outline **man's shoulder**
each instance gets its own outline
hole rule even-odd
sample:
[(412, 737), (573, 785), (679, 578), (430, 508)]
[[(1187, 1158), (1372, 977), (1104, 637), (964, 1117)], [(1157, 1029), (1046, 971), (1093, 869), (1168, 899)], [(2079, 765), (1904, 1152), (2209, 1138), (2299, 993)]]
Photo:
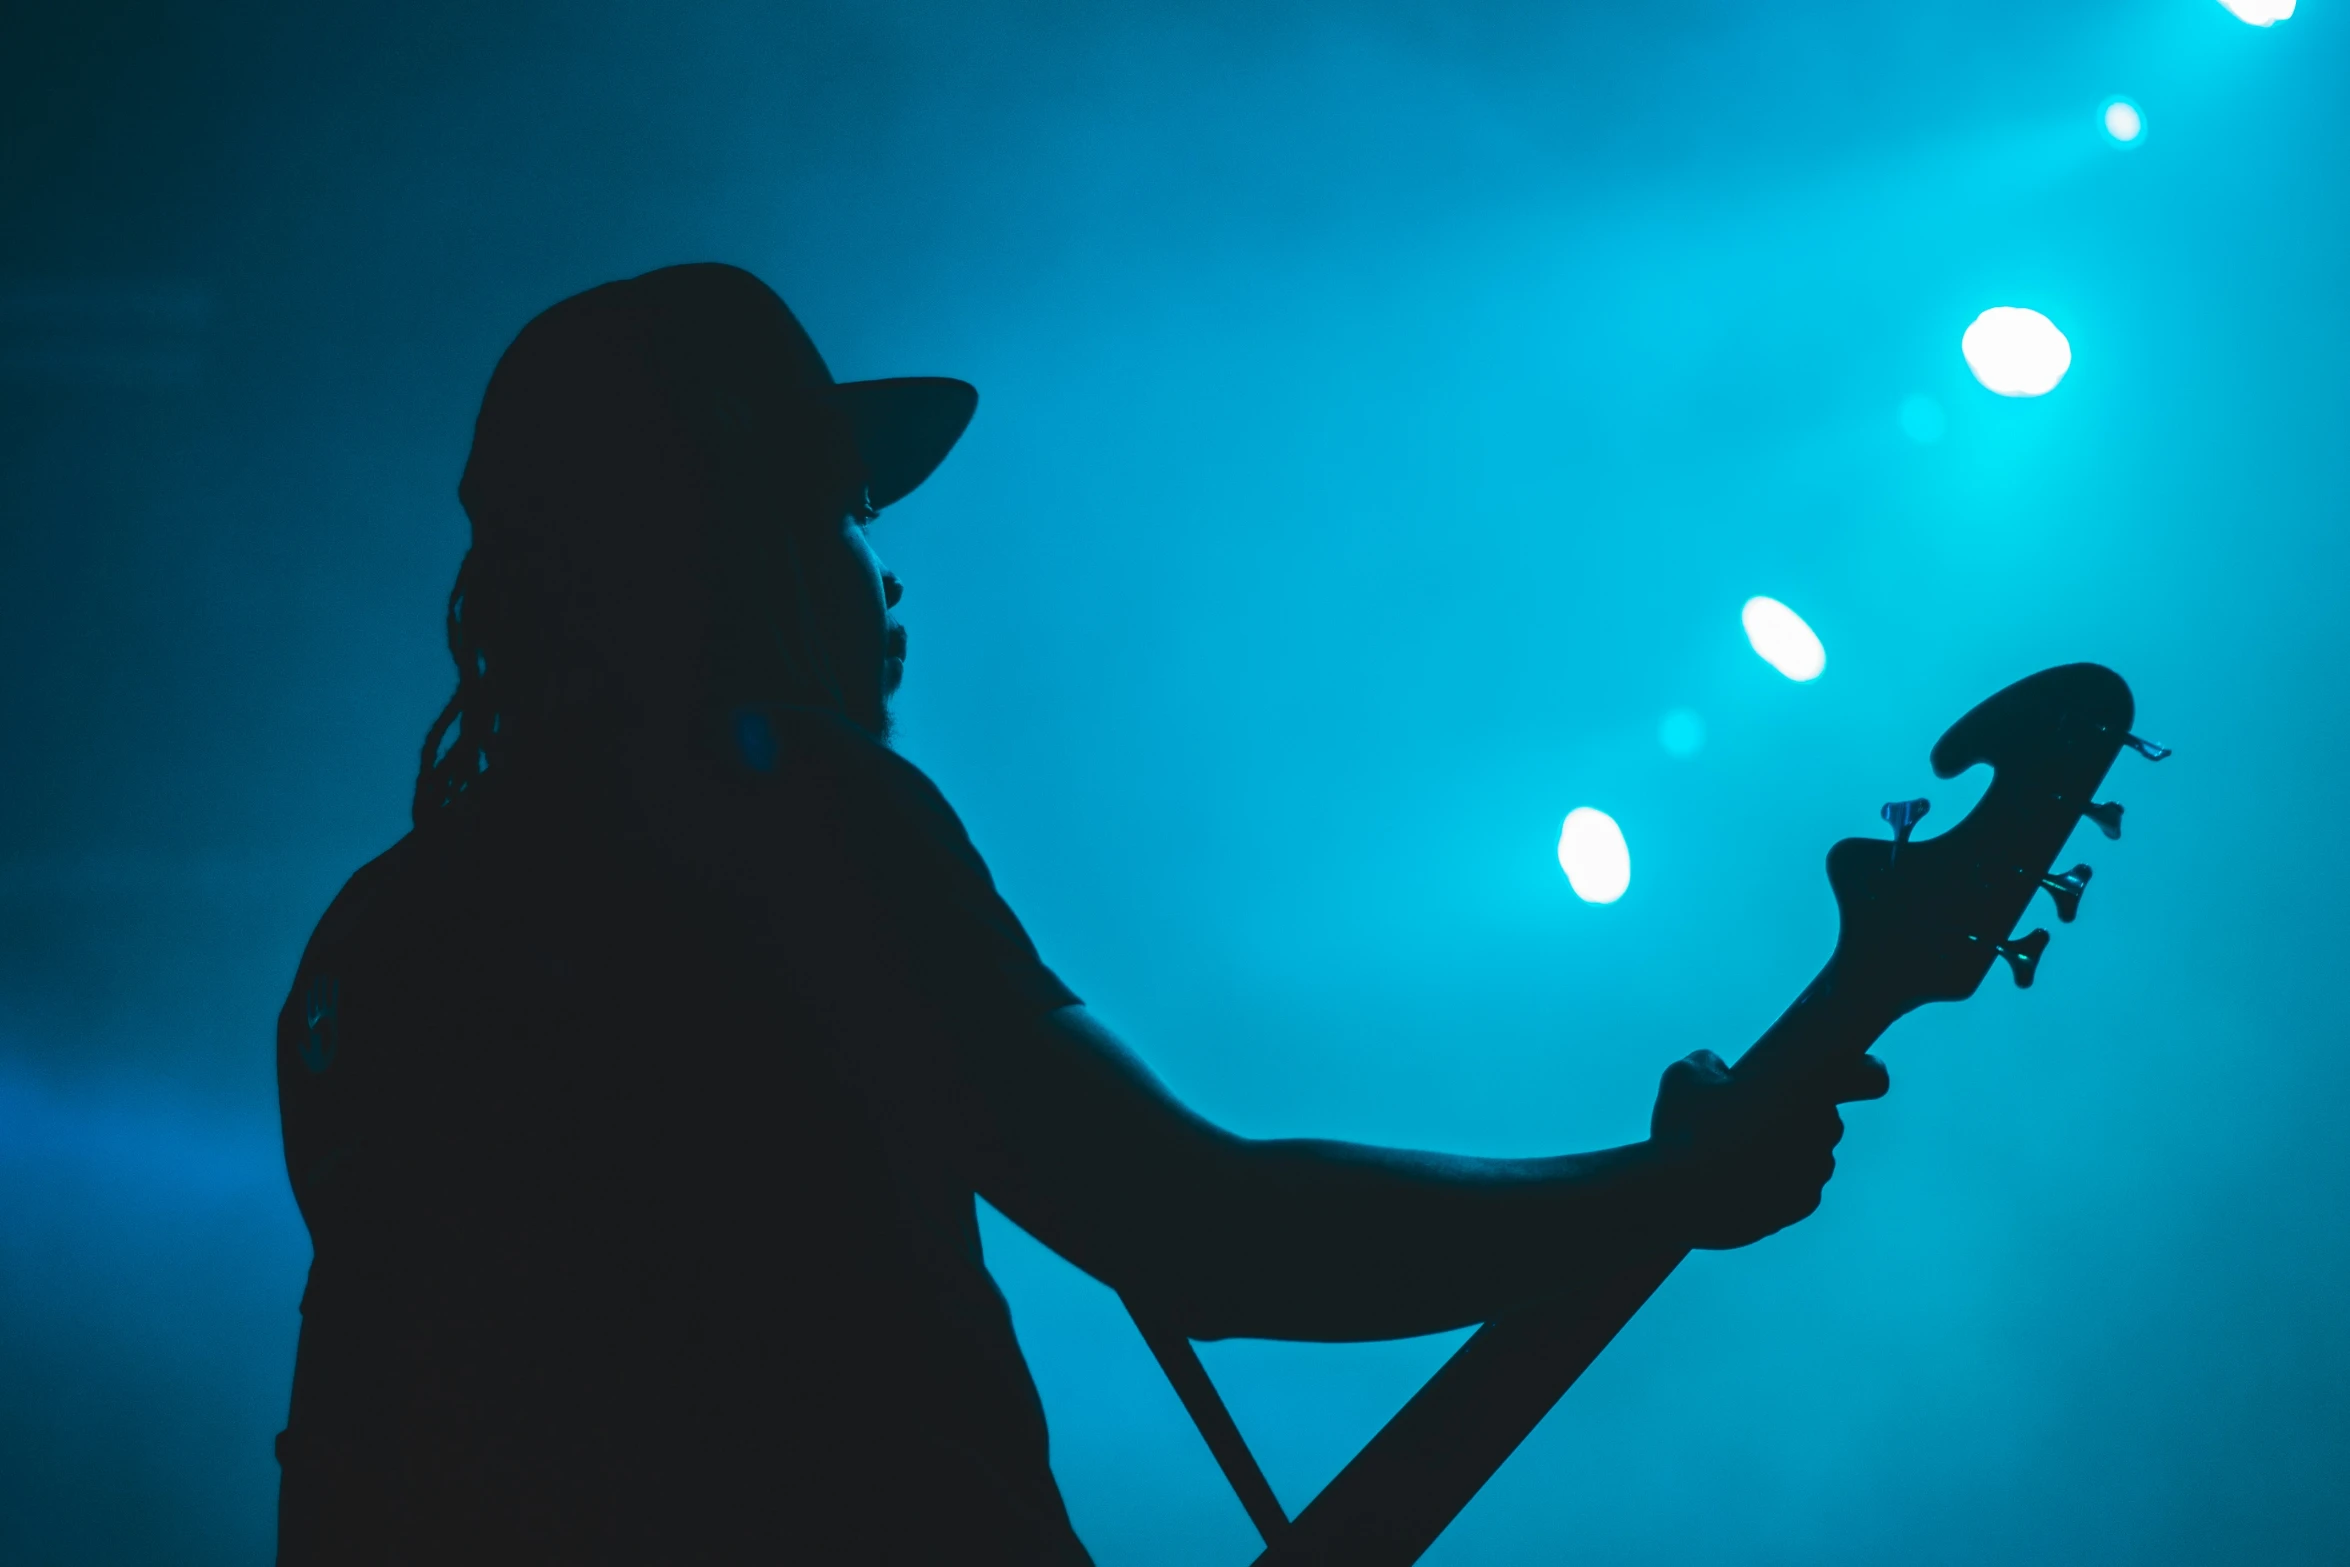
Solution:
[(349, 944), (357, 934), (386, 903), (396, 903), (430, 873), (433, 858), (427, 835), (412, 830), (354, 872), (329, 904), (315, 928), (304, 955), (303, 968), (313, 967), (319, 959)]
[(429, 930), (453, 931), (480, 925), (484, 851), (509, 834), (462, 807), (450, 809), (447, 820), (433, 820), (405, 834), (352, 873), (321, 915), (303, 952), (297, 973), (296, 998), (311, 974), (346, 970)]
[(290, 1116), (314, 1094), (291, 1091), (326, 1076), (341, 1053), (345, 991), (354, 959), (371, 944), (370, 932), (385, 912), (405, 902), (431, 857), (425, 834), (410, 832), (354, 872), (326, 908), (305, 947), (277, 1023), (281, 1109)]

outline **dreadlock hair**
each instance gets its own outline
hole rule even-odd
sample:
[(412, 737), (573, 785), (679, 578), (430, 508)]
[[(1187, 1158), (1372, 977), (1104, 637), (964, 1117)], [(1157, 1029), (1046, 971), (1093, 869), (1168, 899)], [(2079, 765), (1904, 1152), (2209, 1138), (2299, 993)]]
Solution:
[(443, 810), (463, 803), (490, 770), (510, 755), (516, 731), (528, 712), (547, 707), (545, 660), (530, 658), (525, 651), (532, 640), (518, 622), (522, 607), (509, 579), (476, 547), (462, 560), (446, 606), (446, 642), (458, 670), (455, 690), (430, 726), (423, 743), (412, 803), (412, 824), (421, 830)]

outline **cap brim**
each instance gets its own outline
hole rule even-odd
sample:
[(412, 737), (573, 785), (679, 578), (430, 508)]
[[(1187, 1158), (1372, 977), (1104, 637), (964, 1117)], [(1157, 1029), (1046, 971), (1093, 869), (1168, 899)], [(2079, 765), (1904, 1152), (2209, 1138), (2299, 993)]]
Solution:
[(836, 384), (824, 396), (847, 417), (865, 469), (869, 503), (877, 508), (889, 506), (913, 490), (937, 468), (970, 423), (979, 395), (970, 384), (950, 378), (919, 377), (871, 380)]

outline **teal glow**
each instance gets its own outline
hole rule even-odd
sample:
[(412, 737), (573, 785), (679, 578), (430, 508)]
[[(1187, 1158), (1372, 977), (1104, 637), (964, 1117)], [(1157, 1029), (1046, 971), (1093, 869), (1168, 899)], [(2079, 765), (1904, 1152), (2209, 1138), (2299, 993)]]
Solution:
[(1915, 393), (1904, 399), (1897, 415), (1903, 432), (1913, 441), (1921, 445), (1939, 443), (1947, 433), (1948, 423), (1945, 411), (1937, 400), (1925, 393)]
[[(1636, 1141), (1668, 1060), (1748, 1045), (1820, 967), (1838, 930), (1822, 857), (1894, 799), (1932, 797), (1926, 836), (1958, 822), (1988, 772), (1936, 779), (1926, 753), (1943, 726), (2008, 679), (2077, 657), (2120, 669), (2172, 761), (2116, 765), (2127, 834), (2069, 844), (2096, 881), (2038, 978), (1905, 1018), (1882, 1041), (1892, 1096), (1854, 1108), (1821, 1213), (1778, 1237), (1685, 1266), (1469, 1508), (1427, 1564), (2318, 1565), (2350, 1541), (2350, 1051), (2341, 1048), (2350, 601), (2350, 7), (2262, 31), (2205, 0), (1602, 6), (1335, 0), (1269, 5), (656, 4), (146, 5), (18, 6), (2, 50), (11, 248), (0, 268), (0, 627), (14, 653), (0, 714), (0, 1564), (233, 1567), (273, 1560), (276, 1462), (308, 1254), (277, 1146), (269, 1035), (305, 937), (345, 877), (404, 833), (415, 752), (451, 681), (441, 619), (467, 531), (453, 491), (488, 368), (529, 313), (588, 283), (690, 258), (735, 259), (777, 283), (842, 377), (954, 374), (983, 393), (964, 444), (870, 535), (905, 582), (912, 643), (896, 743), (938, 782), (1045, 957), (1186, 1101), (1246, 1138), (1343, 1137), (1484, 1155), (1563, 1153)], [(1071, 1514), (1101, 1567), (1243, 1567), (1263, 1548), (1112, 1292), (984, 1205), (983, 1243), (1037, 1377)], [(1381, 1346), (1218, 1342), (1202, 1353), (1285, 1504), (1302, 1507), (1460, 1336)], [(2080, 363), (2037, 402), (1982, 390), (1958, 334), (1988, 304), (2045, 311)], [(1551, 854), (1572, 803), (1604, 806), (1639, 843), (1639, 898), (1585, 905)], [(1756, 658), (1731, 614), (1766, 591), (1835, 640), (1836, 679), (1793, 685)], [(2107, 139), (2105, 96), (2142, 107), (2135, 151)], [(1673, 755), (1662, 718), (1702, 714), (1702, 749)]]
[(1658, 742), (1668, 755), (1678, 758), (1692, 757), (1702, 750), (1706, 739), (1705, 725), (1700, 715), (1688, 708), (1677, 708), (1667, 712), (1660, 721), (1658, 729)]

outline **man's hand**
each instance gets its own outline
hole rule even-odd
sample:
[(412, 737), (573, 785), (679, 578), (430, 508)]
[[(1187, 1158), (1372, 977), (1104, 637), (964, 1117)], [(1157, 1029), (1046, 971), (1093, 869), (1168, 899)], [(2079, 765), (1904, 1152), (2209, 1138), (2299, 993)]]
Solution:
[(1652, 1116), (1651, 1143), (1674, 1167), (1689, 1246), (1707, 1250), (1745, 1246), (1812, 1214), (1834, 1169), (1833, 1150), (1844, 1132), (1838, 1104), (1882, 1097), (1889, 1087), (1889, 1076), (1878, 1059), (1864, 1054), (1793, 1093), (1764, 1090), (1735, 1078), (1719, 1055), (1702, 1050), (1672, 1064), (1664, 1074)]

